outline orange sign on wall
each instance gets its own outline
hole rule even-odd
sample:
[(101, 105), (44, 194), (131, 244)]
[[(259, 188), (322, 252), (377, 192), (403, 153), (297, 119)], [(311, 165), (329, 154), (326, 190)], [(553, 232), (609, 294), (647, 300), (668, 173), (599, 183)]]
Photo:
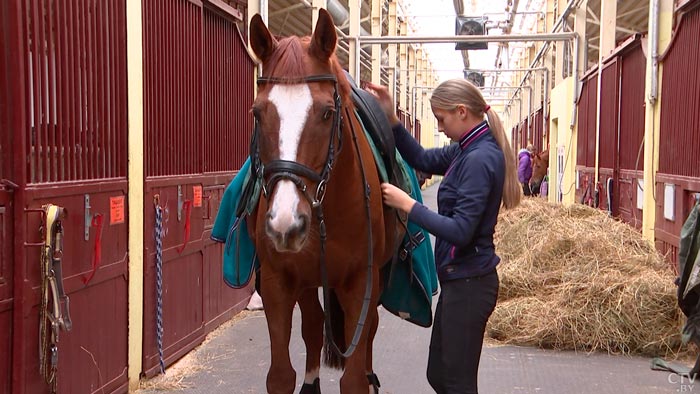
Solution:
[(201, 207), (202, 205), (202, 186), (200, 185), (196, 185), (198, 186), (193, 186), (193, 201), (194, 199), (193, 205), (196, 207)]
[(124, 223), (125, 221), (125, 200), (124, 196), (118, 196), (116, 197), (110, 197), (110, 225)]

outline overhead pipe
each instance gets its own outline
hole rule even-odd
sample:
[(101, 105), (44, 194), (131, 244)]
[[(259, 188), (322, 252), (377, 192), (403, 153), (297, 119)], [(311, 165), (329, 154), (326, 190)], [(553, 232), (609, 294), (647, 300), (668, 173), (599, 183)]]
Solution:
[(351, 37), (347, 39), (354, 39), (366, 44), (402, 44), (421, 43), (425, 44), (436, 43), (468, 43), (491, 42), (507, 42), (552, 41), (567, 41), (577, 38), (576, 32), (561, 32), (559, 33), (543, 33), (501, 36), (481, 35), (463, 36), (465, 35), (443, 36), (389, 36), (375, 37), (371, 36)]
[[(574, 70), (573, 75), (575, 84), (574, 97), (574, 107), (575, 109), (579, 91), (578, 76), (578, 42), (580, 38), (576, 35), (573, 39), (574, 43)], [(576, 7), (573, 6), (581, 1), (579, 0), (570, 0), (562, 13), (556, 22), (552, 29), (552, 33), (557, 31), (563, 24), (571, 11)], [(551, 44), (547, 41), (540, 49), (531, 63), (530, 68), (534, 68)], [(529, 70), (523, 77), (520, 84), (523, 85), (530, 73)], [(576, 110), (574, 109), (574, 115)], [(572, 119), (576, 119), (573, 116)]]
[[(336, 25), (343, 26), (347, 24), (349, 19), (349, 11), (341, 4), (339, 0), (327, 0), (327, 9), (332, 17)], [(372, 34), (367, 31), (360, 25), (360, 34), (364, 36), (369, 36)]]
[(577, 34), (573, 32), (561, 32), (559, 33), (547, 33), (516, 35), (498, 36), (481, 35), (465, 36), (460, 35), (448, 36), (389, 36), (375, 37), (371, 36), (349, 37), (342, 37), (345, 39), (358, 41), (358, 43), (373, 44), (404, 44), (419, 43), (423, 44), (436, 43), (467, 43), (490, 42), (503, 42), (556, 41), (562, 41), (577, 40)]
[[(502, 34), (511, 34), (511, 29), (513, 25), (517, 9), (519, 4), (519, 0), (514, 0), (510, 6), (510, 11), (508, 11), (508, 16), (506, 22), (506, 27), (502, 29)], [(500, 63), (500, 59), (503, 48), (503, 45), (499, 45), (497, 51), (494, 67), (498, 67)], [(498, 73), (495, 78), (493, 78), (492, 85), (493, 87), (497, 83), (498, 77)]]
[[(548, 117), (548, 108), (547, 104), (549, 100), (549, 67), (531, 67), (529, 68), (521, 68), (499, 69), (467, 69), (464, 71), (470, 71), (482, 73), (514, 72), (521, 72), (525, 71), (530, 72), (541, 72), (543, 76), (544, 91), (543, 104), (542, 102), (543, 116), (542, 120), (543, 134), (546, 129), (547, 124), (546, 120)], [(525, 88), (530, 88), (527, 86), (523, 86), (521, 82), (521, 85), (516, 87), (509, 87), (518, 90)], [(518, 100), (514, 98), (519, 92), (516, 91), (511, 99), (512, 100)], [(506, 106), (506, 111), (509, 111), (510, 101)]]

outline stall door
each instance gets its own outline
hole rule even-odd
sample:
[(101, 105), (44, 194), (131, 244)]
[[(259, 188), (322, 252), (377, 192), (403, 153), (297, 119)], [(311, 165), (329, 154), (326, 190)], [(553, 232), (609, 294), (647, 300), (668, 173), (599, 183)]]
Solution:
[[(42, 282), (40, 267), (44, 224), (41, 211), (44, 204), (55, 204), (68, 210), (63, 223), (62, 283), (70, 302), (71, 331), (60, 331), (58, 344), (57, 391), (61, 393), (111, 393), (127, 391), (127, 320), (128, 296), (126, 195), (127, 191), (126, 36), (125, 0), (101, 1), (3, 0), (3, 27), (14, 39), (5, 40), (4, 62), (14, 68), (4, 81), (13, 86), (11, 131), (13, 136), (12, 152), (21, 152), (22, 164), (17, 163), (11, 178), (21, 179), (21, 188), (15, 192), (15, 233), (9, 236), (18, 238), (17, 244), (26, 244), (21, 250), (14, 249), (14, 283), (22, 283), (22, 289), (14, 288), (12, 346), (6, 346), (7, 299), (10, 287), (5, 279), (9, 273), (6, 242), (2, 241), (0, 248), (0, 338), (2, 349), (12, 349), (12, 393), (49, 393), (50, 387), (39, 373), (39, 317), (41, 308)], [(0, 191), (0, 236), (8, 237), (7, 194)], [(5, 363), (6, 351), (0, 353), (0, 388), (7, 383)]]
[[(225, 188), (247, 157), (252, 125), (249, 109), (253, 100), (254, 65), (234, 21), (238, 17), (210, 2), (197, 2), (186, 0), (152, 0), (144, 3), (144, 153), (145, 181), (144, 243), (143, 374), (150, 377), (160, 372), (162, 362), (167, 367), (199, 344), (207, 333), (245, 307), (251, 289), (229, 289), (222, 280), (222, 246), (210, 240), (211, 229)], [(158, 226), (162, 231), (162, 241), (158, 247), (153, 236)], [(162, 220), (156, 220), (156, 209), (162, 209)]]
[[(4, 349), (0, 354), (0, 393), (9, 393), (10, 389), (12, 357), (11, 347), (13, 310), (12, 308), (13, 296), (13, 284), (12, 249), (13, 237), (12, 228), (13, 228), (11, 199), (12, 195), (7, 189), (0, 185), (0, 349)], [(0, 159), (2, 159), (2, 148), (0, 145)], [(2, 170), (0, 170), (0, 179), (2, 179)]]
[[(0, 394), (10, 393), (12, 357), (13, 286), (12, 246), (13, 242), (13, 223), (12, 190), (8, 179), (11, 168), (11, 151), (7, 148), (10, 144), (10, 134), (4, 131), (9, 130), (7, 114), (7, 103), (11, 96), (4, 81), (8, 78), (4, 60), (9, 53), (0, 49), (0, 100)], [(5, 7), (0, 6), (0, 26), (4, 26), (7, 19), (7, 11)], [(8, 39), (5, 34), (6, 29), (0, 28), (0, 42), (4, 43)]]

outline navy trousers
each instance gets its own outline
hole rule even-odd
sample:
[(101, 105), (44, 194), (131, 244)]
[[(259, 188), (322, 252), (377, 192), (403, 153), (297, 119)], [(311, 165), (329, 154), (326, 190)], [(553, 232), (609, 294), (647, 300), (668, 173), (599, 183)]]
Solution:
[(441, 283), (441, 290), (436, 308), (431, 338), (427, 371), (428, 382), (437, 394), (478, 394), (477, 383), (478, 369), (486, 324), (495, 307), (499, 288), (498, 272), (494, 271), (483, 276), (449, 281)]

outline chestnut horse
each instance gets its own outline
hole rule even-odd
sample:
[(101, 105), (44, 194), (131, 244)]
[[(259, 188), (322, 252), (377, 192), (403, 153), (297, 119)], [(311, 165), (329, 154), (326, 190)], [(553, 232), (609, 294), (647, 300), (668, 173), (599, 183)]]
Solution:
[[(301, 393), (320, 394), (319, 373), (322, 346), (327, 365), (344, 369), (340, 384), (340, 393), (378, 393), (378, 382), (372, 368), (372, 344), (378, 325), (377, 307), (381, 289), (380, 267), (392, 259), (396, 241), (401, 239), (396, 212), (383, 205), (379, 177), (370, 146), (355, 115), (349, 83), (335, 55), (337, 36), (330, 14), (322, 8), (312, 37), (274, 38), (259, 15), (253, 17), (250, 24), (250, 40), (253, 51), (262, 62), (263, 72), (258, 81), (258, 93), (252, 108), (256, 124), (251, 146), (252, 172), (262, 185), (262, 196), (248, 226), (260, 261), (260, 286), (270, 339), (271, 363), (267, 378), (267, 392), (272, 394), (293, 393), (297, 375), (290, 362), (289, 349), (293, 310), (296, 303), (300, 306), (303, 338), (307, 354), (305, 375)], [(318, 287), (323, 287), (323, 309), (320, 305)]]
[(530, 180), (530, 187), (534, 196), (539, 195), (542, 181), (547, 174), (549, 163), (549, 153), (547, 149), (537, 154), (533, 155), (533, 171), (532, 176)]

